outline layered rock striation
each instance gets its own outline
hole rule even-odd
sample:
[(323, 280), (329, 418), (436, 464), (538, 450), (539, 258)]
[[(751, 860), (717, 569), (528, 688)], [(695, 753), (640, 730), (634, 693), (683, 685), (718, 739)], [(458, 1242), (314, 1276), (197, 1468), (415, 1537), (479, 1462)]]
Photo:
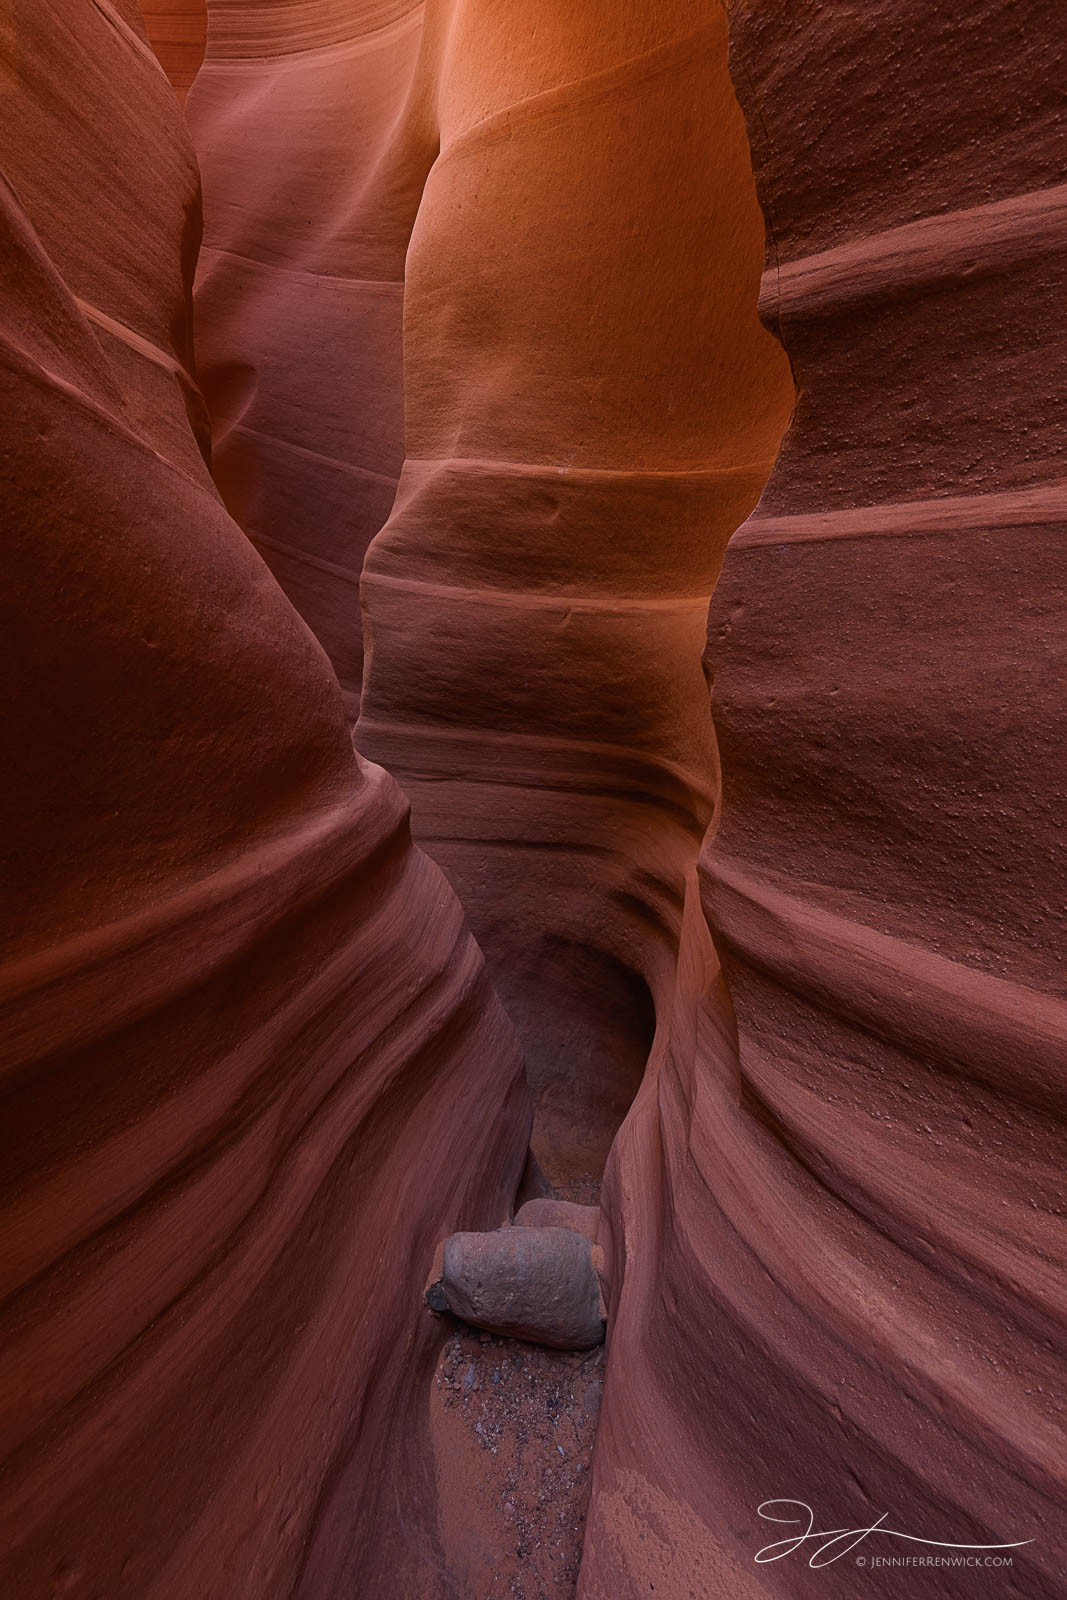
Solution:
[(150, 42), (182, 104), (204, 60), (207, 30), (207, 0), (141, 0), (141, 10)]
[(699, 660), (706, 604), (728, 535), (756, 501), (792, 402), (786, 362), (754, 316), (761, 229), (741, 122), (725, 67), (725, 14), (695, 20), (683, 4), (622, 20), (610, 0), (569, 16), (449, 0), (423, 6), (263, 5), (254, 0), (211, 0), (207, 56), (187, 109), (206, 184), (205, 238), (197, 289), (198, 366), (213, 418), (215, 475), (227, 503), (329, 652), (354, 717), (364, 668), (359, 589), (373, 642), (356, 742), (398, 776), (413, 803), (415, 831), (457, 887), (524, 1045), (540, 1108), (536, 1147), (553, 1181), (591, 1199), (612, 1137), (636, 1090), (672, 979), (684, 878), (715, 806), (716, 760)]

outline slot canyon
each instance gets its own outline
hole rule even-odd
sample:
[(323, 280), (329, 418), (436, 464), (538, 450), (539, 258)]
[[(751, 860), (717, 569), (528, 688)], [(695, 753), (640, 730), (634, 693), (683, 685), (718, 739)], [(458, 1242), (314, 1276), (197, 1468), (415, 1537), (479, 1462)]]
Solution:
[(919, 1600), (1067, 1600), (1067, 1278), (1065, 1274), (1067, 485), (1067, 11), (1055, 0), (7, 0), (2, 14), (3, 788), (0, 1600), (847, 1600), (881, 1591)]

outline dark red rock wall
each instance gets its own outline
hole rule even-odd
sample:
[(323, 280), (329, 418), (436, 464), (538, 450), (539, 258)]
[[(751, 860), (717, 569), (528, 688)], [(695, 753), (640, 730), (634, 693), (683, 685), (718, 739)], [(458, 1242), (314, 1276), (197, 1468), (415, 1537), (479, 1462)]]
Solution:
[[(769, 240), (763, 314), (784, 340), (800, 393), (798, 414), (756, 514), (733, 539), (711, 609), (708, 658), (723, 769), (723, 816), (691, 891), (671, 1034), (612, 1160), (605, 1206), (624, 1283), (616, 1307), (581, 1594), (591, 1600), (707, 1594), (856, 1595), (882, 1580), (911, 1595), (965, 1596), (978, 1580), (1035, 1599), (1065, 1592), (1062, 1163), (1067, 1014), (1062, 958), (1065, 449), (1065, 243), (1062, 7), (909, 3), (797, 7), (784, 0), (754, 0), (731, 10), (732, 68), (749, 129)], [(979, 1544), (1030, 1541), (1003, 1575), (913, 1568), (902, 1574), (857, 1573), (854, 1554), (814, 1572), (803, 1555), (757, 1566), (753, 1554), (791, 1531), (757, 1517), (759, 1503), (782, 1496), (809, 1502), (821, 1528), (887, 1525), (921, 1539)], [(863, 1556), (934, 1552), (871, 1535)], [(708, 929), (721, 952), (730, 995), (724, 992)]]
[(190, 289), (200, 222), (197, 171), (176, 103), (131, 4), (51, 0), (20, 7), (3, 39), (1, 100), (11, 117), (1, 201), (0, 377), (5, 439), (0, 478), (5, 513), (2, 874), (0, 1152), (0, 1393), (3, 1397), (0, 1592), (24, 1600), (60, 1594), (121, 1600), (437, 1593), (441, 1584), (426, 1403), (439, 1340), (419, 1301), (434, 1245), (445, 1232), (499, 1222), (521, 1169), (529, 1118), (518, 1052), (456, 903), (436, 868), (410, 845), (404, 800), (389, 777), (353, 758), (337, 684), (320, 649), (218, 499), (193, 432), (203, 414), (189, 364)]

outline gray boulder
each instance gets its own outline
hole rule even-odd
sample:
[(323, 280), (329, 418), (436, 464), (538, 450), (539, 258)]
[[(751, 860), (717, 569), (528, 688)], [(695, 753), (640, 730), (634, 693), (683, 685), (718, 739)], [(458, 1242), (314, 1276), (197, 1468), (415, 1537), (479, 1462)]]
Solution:
[(591, 1241), (585, 1234), (562, 1228), (521, 1226), (487, 1233), (458, 1233), (445, 1242), (440, 1287), (452, 1313), (466, 1321), (485, 1330), (561, 1349), (587, 1349), (601, 1342), (603, 1335), (598, 1281), (593, 1262)]

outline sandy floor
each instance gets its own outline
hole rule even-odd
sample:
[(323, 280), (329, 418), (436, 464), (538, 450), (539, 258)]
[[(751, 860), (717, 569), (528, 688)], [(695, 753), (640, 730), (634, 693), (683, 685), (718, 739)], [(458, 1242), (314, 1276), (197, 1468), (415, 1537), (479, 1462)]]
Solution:
[(443, 1510), (442, 1534), (449, 1569), (463, 1575), (463, 1600), (564, 1600), (574, 1594), (581, 1556), (593, 1444), (603, 1381), (603, 1346), (588, 1352), (559, 1352), (484, 1334), (449, 1319), (453, 1330), (444, 1347), (432, 1390), (431, 1417)]

